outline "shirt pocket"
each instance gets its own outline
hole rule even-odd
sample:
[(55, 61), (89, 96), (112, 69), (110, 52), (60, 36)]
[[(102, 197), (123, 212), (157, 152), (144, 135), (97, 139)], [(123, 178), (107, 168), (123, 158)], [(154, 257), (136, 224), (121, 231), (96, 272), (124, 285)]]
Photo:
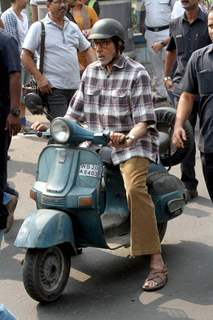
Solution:
[(112, 90), (111, 94), (110, 105), (111, 113), (111, 117), (113, 117), (119, 119), (119, 121), (124, 127), (132, 122), (131, 108), (130, 101), (130, 95), (128, 91), (129, 90), (118, 90), (114, 89), (116, 90)]
[(112, 90), (111, 95), (111, 100), (112, 104), (115, 108), (119, 107), (119, 112), (126, 112), (130, 111), (130, 96), (127, 90), (115, 89), (116, 90)]
[(197, 75), (198, 81), (198, 86), (200, 95), (208, 95), (213, 94), (213, 71), (201, 70), (203, 71), (198, 72), (198, 77)]
[(176, 46), (177, 54), (180, 55), (184, 53), (184, 44), (183, 35), (179, 34), (175, 36), (176, 42)]
[(100, 96), (100, 89), (94, 88), (85, 88), (84, 92), (84, 96), (85, 106), (88, 105), (90, 105), (92, 107), (99, 104)]

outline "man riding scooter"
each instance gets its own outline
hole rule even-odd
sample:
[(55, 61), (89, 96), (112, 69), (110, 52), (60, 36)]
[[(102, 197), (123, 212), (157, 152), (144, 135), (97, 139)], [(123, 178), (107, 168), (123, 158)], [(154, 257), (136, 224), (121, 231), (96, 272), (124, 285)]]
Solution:
[[(130, 256), (150, 255), (150, 272), (143, 285), (144, 291), (153, 291), (161, 288), (167, 283), (167, 268), (163, 261), (153, 202), (147, 191), (146, 179), (150, 162), (155, 162), (158, 158), (158, 133), (155, 126), (156, 120), (152, 102), (150, 80), (147, 71), (138, 63), (123, 55), (125, 33), (121, 24), (114, 19), (100, 19), (92, 28), (90, 38), (96, 51), (98, 61), (88, 66), (82, 77), (80, 86), (69, 106), (66, 116), (87, 124), (89, 130), (96, 132), (107, 130), (111, 131), (112, 160), (114, 165), (119, 165), (125, 186), (128, 204), (131, 214), (131, 225)], [(33, 128), (41, 132), (45, 127), (40, 123), (35, 123)]]
[(89, 65), (83, 75), (80, 86), (68, 109), (66, 116), (87, 124), (90, 130), (99, 131), (106, 129), (111, 131), (112, 160), (115, 165), (119, 165), (124, 182), (128, 204), (131, 214), (131, 256), (150, 255), (150, 272), (142, 287), (146, 291), (153, 291), (161, 288), (167, 283), (167, 269), (162, 258), (159, 238), (153, 203), (146, 187), (146, 178), (150, 161), (155, 162), (158, 157), (158, 133), (155, 127), (156, 120), (152, 103), (150, 80), (147, 71), (138, 63), (123, 55), (124, 47), (125, 32), (121, 24), (113, 19), (106, 18), (96, 22), (91, 31), (90, 38), (96, 51), (98, 61)]

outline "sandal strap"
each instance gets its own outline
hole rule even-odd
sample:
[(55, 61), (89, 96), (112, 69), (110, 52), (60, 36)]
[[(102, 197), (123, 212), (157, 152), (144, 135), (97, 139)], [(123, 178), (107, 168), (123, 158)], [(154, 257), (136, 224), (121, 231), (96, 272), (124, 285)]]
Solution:
[(146, 281), (157, 280), (157, 278), (161, 280), (162, 281), (166, 279), (168, 275), (168, 271), (166, 267), (165, 267), (161, 270), (151, 270), (146, 280)]

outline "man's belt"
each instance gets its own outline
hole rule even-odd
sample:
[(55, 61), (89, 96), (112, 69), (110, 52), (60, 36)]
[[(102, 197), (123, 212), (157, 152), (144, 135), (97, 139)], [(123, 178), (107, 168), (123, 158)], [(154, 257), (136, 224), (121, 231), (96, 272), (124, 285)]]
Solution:
[(165, 25), (165, 26), (156, 27), (152, 27), (146, 26), (146, 29), (153, 32), (158, 32), (164, 30), (169, 29), (169, 25)]

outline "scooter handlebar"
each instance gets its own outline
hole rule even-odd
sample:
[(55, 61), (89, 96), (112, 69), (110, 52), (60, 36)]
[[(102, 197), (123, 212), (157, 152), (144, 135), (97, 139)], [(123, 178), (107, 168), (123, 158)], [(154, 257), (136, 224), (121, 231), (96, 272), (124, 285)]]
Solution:
[(22, 135), (27, 136), (35, 136), (49, 139), (51, 136), (49, 128), (48, 130), (44, 132), (40, 132), (33, 129), (31, 129), (22, 133), (24, 134)]

